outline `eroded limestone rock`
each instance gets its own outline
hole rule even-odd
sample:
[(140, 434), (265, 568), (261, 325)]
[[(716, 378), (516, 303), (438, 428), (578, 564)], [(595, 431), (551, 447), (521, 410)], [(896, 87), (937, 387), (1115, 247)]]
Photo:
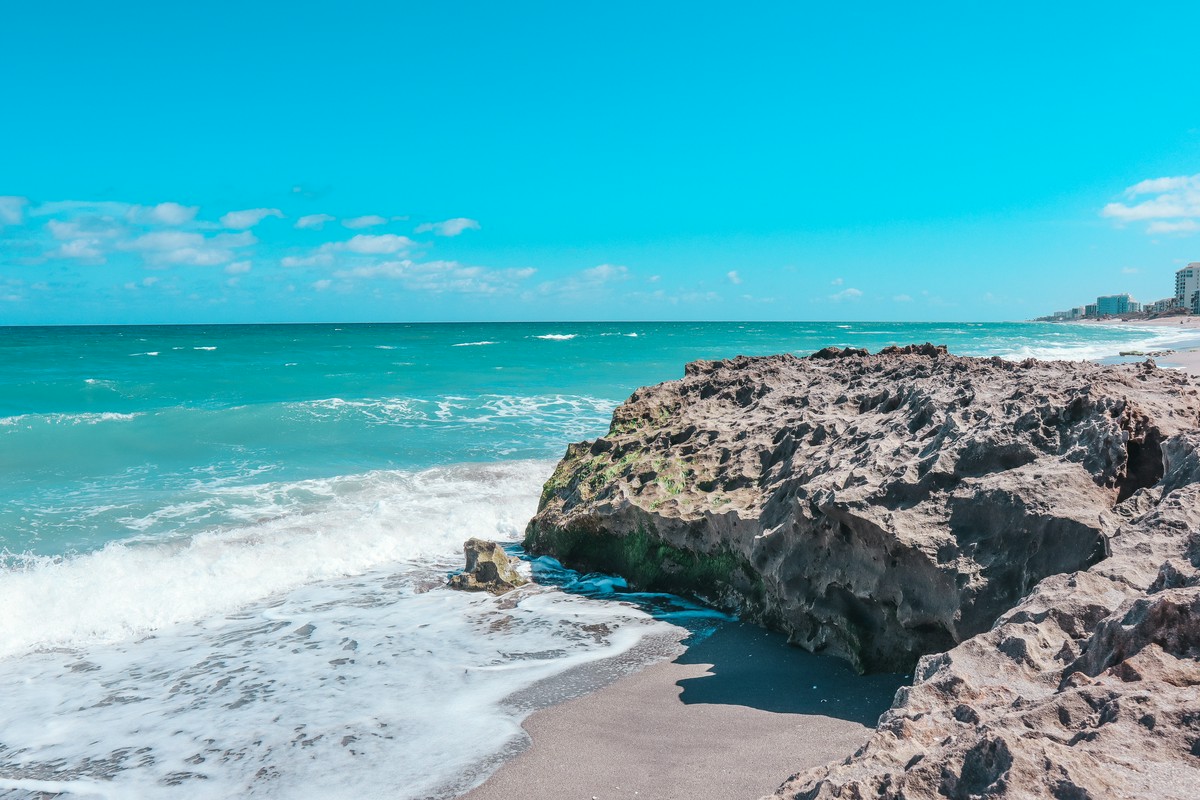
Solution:
[(468, 591), (487, 591), (496, 595), (501, 595), (527, 582), (514, 568), (502, 547), (494, 542), (477, 538), (471, 538), (464, 543), (465, 565), (464, 572), (451, 576), (448, 581), (448, 587)]
[(791, 777), (778, 798), (1196, 797), (1200, 774), (1200, 399), (1194, 378), (1152, 367), (966, 359), (928, 345), (868, 353), (829, 348), (806, 360), (785, 356), (689, 364), (684, 379), (640, 390), (616, 411), (608, 436), (572, 446), (546, 487), (525, 539), (529, 550), (554, 554), (570, 566), (614, 570), (641, 586), (693, 593), (784, 630), (801, 646), (844, 656), (863, 669), (914, 669), (914, 685), (901, 691), (866, 746), (844, 762)]

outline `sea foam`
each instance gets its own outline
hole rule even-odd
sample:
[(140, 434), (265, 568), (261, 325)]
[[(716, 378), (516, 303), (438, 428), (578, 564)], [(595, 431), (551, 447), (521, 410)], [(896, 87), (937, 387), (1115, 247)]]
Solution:
[[(514, 540), (536, 506), (538, 489), (552, 465), (548, 462), (510, 462), (405, 472), (380, 471), (333, 479), (228, 488), (257, 502), (240, 506), (246, 522), (178, 539), (127, 540), (81, 556), (11, 558), (0, 577), (0, 708), (0, 791), (64, 793), (80, 797), (450, 797), (482, 779), (524, 737), (518, 722), (532, 707), (506, 701), (538, 682), (601, 658), (618, 673), (641, 662), (630, 650), (651, 635), (673, 642), (675, 628), (628, 604), (586, 597), (613, 591), (612, 579), (565, 578), (553, 562), (538, 562), (570, 591), (534, 584), (502, 599), (444, 589), (444, 575), (461, 564), (461, 541), (470, 536)], [(682, 602), (674, 613), (699, 617), (709, 613)]]

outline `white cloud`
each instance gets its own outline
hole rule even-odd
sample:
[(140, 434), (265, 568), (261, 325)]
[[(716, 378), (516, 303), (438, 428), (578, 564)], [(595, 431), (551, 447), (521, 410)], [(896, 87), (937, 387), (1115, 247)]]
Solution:
[(280, 261), (281, 266), (288, 268), (297, 268), (319, 266), (330, 266), (333, 262), (333, 257), (328, 253), (319, 253), (308, 256), (291, 256), (283, 257)]
[(863, 296), (863, 292), (854, 287), (849, 287), (830, 296), (830, 300), (837, 302), (848, 301), (856, 301)]
[(186, 206), (173, 202), (165, 202), (152, 207), (149, 211), (148, 216), (155, 221), (167, 225), (180, 225), (192, 221), (199, 210), (197, 206)]
[(279, 209), (271, 208), (258, 208), (229, 212), (222, 216), (219, 221), (222, 226), (233, 229), (247, 229), (255, 226), (268, 217), (284, 218), (283, 214)]
[(323, 279), (313, 282), (312, 287), (317, 291), (325, 291), (332, 285), (332, 281), (328, 279)]
[(336, 216), (322, 213), (301, 216), (296, 222), (294, 227), (298, 229), (314, 229), (319, 230), (323, 228), (326, 223), (336, 221)]
[(469, 266), (453, 261), (415, 262), (407, 258), (343, 270), (334, 273), (334, 277), (345, 279), (366, 279), (385, 278), (401, 281), (408, 290), (433, 293), (494, 294), (511, 291), (535, 273), (534, 268), (504, 269), (494, 269), (477, 266)]
[(913, 298), (907, 294), (901, 294), (893, 296), (892, 300), (895, 302), (912, 302)]
[(382, 234), (378, 235), (364, 234), (358, 234), (346, 242), (328, 243), (322, 246), (322, 250), (344, 250), (358, 254), (395, 254), (410, 248), (416, 243), (407, 237), (394, 234)]
[(1200, 230), (1200, 174), (1195, 175), (1157, 178), (1142, 181), (1126, 189), (1125, 194), (1132, 199), (1147, 197), (1131, 204), (1115, 202), (1105, 205), (1101, 212), (1102, 216), (1116, 220), (1118, 224), (1144, 221), (1148, 223), (1147, 232), (1152, 234), (1171, 233), (1189, 233)]
[(1147, 229), (1147, 233), (1153, 234), (1160, 233), (1188, 233), (1200, 230), (1200, 223), (1192, 219), (1188, 219), (1175, 222), (1159, 221), (1154, 221), (1150, 223)]
[(239, 261), (227, 265), (224, 270), (228, 274), (238, 274), (250, 272), (253, 264), (249, 261)]
[(1157, 194), (1186, 188), (1191, 178), (1179, 176), (1181, 177), (1168, 177), (1144, 180), (1126, 189), (1125, 194), (1129, 196), (1135, 196), (1143, 194)]
[(376, 215), (367, 215), (348, 219), (343, 221), (342, 226), (353, 229), (359, 229), (387, 224), (388, 220), (382, 216)]
[(831, 281), (831, 285), (836, 286), (841, 286), (844, 282), (843, 278), (837, 277)]
[(228, 263), (235, 257), (232, 248), (248, 246), (258, 241), (248, 230), (237, 234), (221, 234), (208, 238), (199, 233), (180, 231), (152, 231), (120, 245), (121, 249), (141, 251), (148, 263), (160, 266), (175, 264), (199, 266), (213, 266)]
[(467, 218), (454, 218), (439, 222), (424, 223), (416, 227), (415, 232), (419, 233), (432, 232), (436, 235), (448, 237), (456, 236), (467, 230), (477, 230), (481, 228), (478, 221)]
[(0, 226), (5, 225), (18, 225), (22, 223), (24, 218), (24, 208), (28, 203), (27, 198), (16, 196), (0, 196)]
[(595, 267), (582, 270), (576, 274), (560, 279), (543, 282), (537, 288), (537, 292), (542, 295), (556, 295), (576, 299), (592, 298), (596, 293), (606, 289), (609, 284), (626, 280), (629, 276), (629, 269), (622, 265), (602, 264)]
[(580, 274), (584, 277), (585, 280), (599, 282), (607, 282), (613, 280), (624, 280), (628, 275), (628, 268), (622, 265), (601, 264), (595, 267), (583, 270)]
[(84, 217), (79, 220), (63, 221), (55, 219), (49, 220), (46, 225), (47, 229), (56, 240), (65, 240), (82, 238), (105, 239), (115, 239), (125, 234), (125, 228), (109, 219), (90, 217)]
[(285, 256), (280, 262), (283, 267), (329, 266), (333, 263), (335, 253), (346, 252), (358, 255), (394, 255), (402, 253), (413, 247), (416, 243), (407, 237), (393, 234), (359, 234), (346, 241), (334, 242), (326, 242), (306, 256)]
[(729, 281), (734, 285), (738, 285), (742, 283), (742, 279), (739, 275), (738, 271), (734, 270), (728, 272), (726, 276)]
[(70, 258), (74, 259), (103, 261), (103, 251), (99, 249), (100, 240), (92, 238), (75, 239), (65, 242), (56, 250), (49, 254), (52, 257)]
[(1135, 267), (1125, 267), (1120, 271), (1124, 274), (1130, 275), (1137, 274), (1141, 271)]

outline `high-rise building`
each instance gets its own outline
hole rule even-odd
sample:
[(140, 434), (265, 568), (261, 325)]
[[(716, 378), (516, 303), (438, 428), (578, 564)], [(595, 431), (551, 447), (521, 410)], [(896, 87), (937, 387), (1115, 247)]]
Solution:
[(1125, 314), (1131, 312), (1131, 304), (1136, 304), (1128, 293), (1108, 296), (1101, 296), (1097, 298), (1097, 311), (1100, 316)]
[(1188, 308), (1195, 314), (1200, 314), (1200, 262), (1193, 262), (1176, 272), (1176, 301), (1178, 305)]

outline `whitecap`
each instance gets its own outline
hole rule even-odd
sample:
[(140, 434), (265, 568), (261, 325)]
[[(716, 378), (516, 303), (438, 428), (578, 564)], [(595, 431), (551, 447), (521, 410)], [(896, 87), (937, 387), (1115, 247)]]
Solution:
[(451, 346), (456, 347), (483, 346), (496, 344), (496, 341), (481, 340), (483, 341), (467, 342), (454, 344)]
[(561, 341), (570, 340), (576, 338), (579, 334), (546, 334), (544, 335), (538, 335), (533, 338), (545, 340), (554, 340)]

